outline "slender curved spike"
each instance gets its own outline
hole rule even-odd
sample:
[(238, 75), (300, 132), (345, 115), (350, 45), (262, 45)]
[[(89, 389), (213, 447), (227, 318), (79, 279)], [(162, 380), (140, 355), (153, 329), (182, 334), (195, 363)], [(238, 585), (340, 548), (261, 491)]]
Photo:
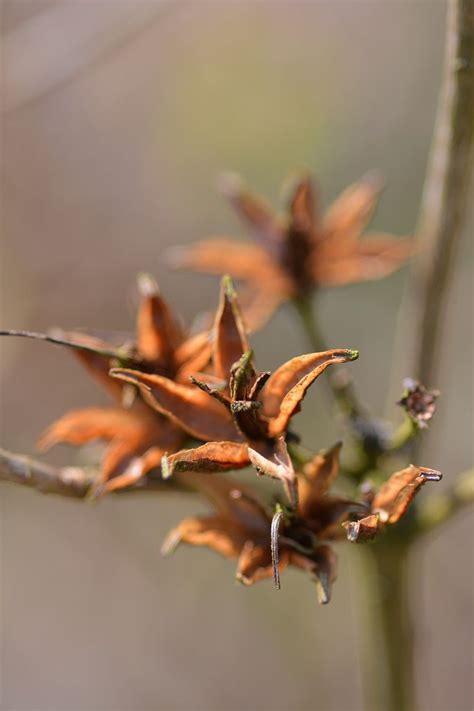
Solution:
[(279, 558), (279, 549), (278, 540), (280, 524), (284, 516), (282, 511), (277, 511), (272, 518), (271, 529), (271, 553), (272, 559), (273, 579), (275, 587), (278, 591), (280, 589)]

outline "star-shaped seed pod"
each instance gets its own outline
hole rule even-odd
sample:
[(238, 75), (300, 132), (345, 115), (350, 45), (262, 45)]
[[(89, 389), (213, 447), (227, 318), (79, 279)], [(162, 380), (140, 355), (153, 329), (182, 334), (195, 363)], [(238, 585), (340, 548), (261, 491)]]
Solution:
[(378, 491), (371, 496), (369, 500), (370, 507), (368, 513), (357, 520), (342, 523), (346, 531), (348, 540), (352, 542), (358, 542), (372, 539), (388, 526), (397, 523), (406, 513), (415, 496), (427, 482), (439, 482), (443, 475), (438, 471), (427, 468), (410, 465), (407, 467), (391, 475)]
[(426, 429), (436, 410), (436, 401), (440, 394), (439, 390), (429, 390), (419, 382), (407, 377), (403, 382), (405, 390), (402, 397), (397, 404), (403, 408), (413, 422), (421, 429)]
[[(355, 515), (362, 516), (367, 513), (367, 505), (344, 497), (331, 494), (329, 490), (339, 471), (339, 458), (341, 443), (337, 443), (334, 447), (315, 454), (298, 473), (294, 471), (292, 461), (287, 452), (286, 445), (282, 443), (281, 461), (285, 463), (288, 479), (297, 482), (298, 500), (294, 509), (278, 509), (273, 518), (271, 532), (271, 546), (275, 584), (279, 587), (278, 561), (279, 557), (279, 541), (296, 549), (306, 557), (306, 566), (311, 561), (322, 542), (334, 541), (345, 537), (341, 524)], [(250, 450), (252, 463), (262, 472), (275, 477), (275, 463), (270, 461)], [(321, 578), (319, 582), (325, 597), (329, 598), (329, 579), (325, 583)], [(289, 477), (289, 471), (293, 472), (293, 478)]]
[(205, 546), (230, 559), (238, 559), (236, 577), (242, 583), (248, 586), (262, 580), (273, 578), (279, 589), (279, 574), (290, 565), (310, 575), (315, 583), (319, 602), (324, 604), (330, 601), (332, 583), (336, 576), (337, 557), (330, 545), (316, 541), (309, 530), (305, 535), (301, 529), (292, 531), (286, 521), (274, 516), (260, 501), (255, 492), (239, 483), (223, 477), (219, 478), (196, 474), (194, 484), (214, 505), (215, 513), (207, 516), (187, 518), (169, 533), (162, 547), (163, 554), (169, 554), (181, 543), (197, 546)]
[(170, 258), (174, 266), (207, 273), (228, 273), (246, 284), (247, 289), (244, 295), (245, 314), (250, 327), (264, 323), (278, 306), (287, 300), (304, 298), (317, 287), (336, 286), (382, 278), (397, 270), (415, 251), (414, 239), (401, 238), (382, 233), (362, 235), (373, 214), (382, 186), (380, 178), (371, 173), (347, 188), (323, 215), (321, 211), (314, 186), (309, 176), (304, 176), (296, 183), (289, 203), (288, 214), (284, 217), (276, 216), (265, 202), (243, 189), (239, 180), (235, 178), (225, 180), (224, 191), (243, 222), (248, 226), (256, 244), (242, 243), (223, 238), (214, 238), (173, 249)]
[(300, 409), (302, 401), (311, 385), (329, 366), (355, 360), (359, 352), (348, 349), (337, 349), (298, 356), (285, 363), (272, 373), (257, 373), (238, 305), (236, 293), (229, 278), (223, 278), (220, 301), (215, 321), (213, 339), (213, 373), (193, 378), (190, 385), (174, 382), (161, 376), (123, 368), (113, 368), (111, 376), (139, 387), (146, 402), (194, 437), (207, 443), (193, 449), (182, 450), (166, 458), (165, 468), (170, 475), (174, 471), (223, 471), (247, 467), (251, 460), (249, 448), (281, 467), (274, 470), (277, 477), (282, 479), (290, 493), (292, 504), (296, 503), (294, 487), (290, 484), (281, 455), (281, 444), (287, 434), (291, 419)]
[(50, 335), (15, 331), (1, 332), (1, 335), (18, 335), (41, 339), (71, 348), (75, 355), (91, 375), (116, 403), (115, 407), (91, 407), (70, 411), (50, 426), (39, 439), (39, 448), (46, 450), (58, 443), (80, 445), (96, 440), (107, 442), (100, 470), (91, 492), (94, 496), (134, 484), (150, 470), (159, 466), (164, 453), (176, 451), (185, 441), (185, 432), (175, 423), (164, 417), (148, 406), (133, 387), (127, 386), (109, 376), (109, 369), (116, 364), (133, 367), (149, 373), (160, 373), (161, 377), (174, 379), (179, 382), (188, 382), (190, 375), (205, 368), (210, 359), (211, 347), (207, 331), (187, 338), (180, 324), (174, 317), (153, 280), (144, 274), (139, 279), (141, 302), (138, 310), (136, 337), (118, 346), (83, 333), (54, 331)]

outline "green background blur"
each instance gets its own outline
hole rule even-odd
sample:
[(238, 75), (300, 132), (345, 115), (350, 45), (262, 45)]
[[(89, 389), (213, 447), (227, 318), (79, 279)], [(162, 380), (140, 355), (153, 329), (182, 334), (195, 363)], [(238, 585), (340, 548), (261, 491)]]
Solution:
[[(223, 168), (241, 172), (248, 184), (277, 204), (283, 179), (292, 171), (306, 166), (319, 177), (324, 205), (368, 169), (381, 169), (388, 183), (373, 225), (401, 235), (414, 230), (432, 130), (443, 55), (445, 3), (436, 1), (188, 2), (4, 0), (2, 7), (3, 53), (2, 101), (3, 151), (2, 307), (1, 327), (41, 329), (50, 327), (132, 330), (135, 303), (134, 280), (138, 270), (155, 274), (165, 295), (188, 321), (217, 302), (217, 279), (166, 270), (164, 248), (215, 234), (245, 237), (240, 225), (216, 190), (216, 178)], [(363, 709), (359, 660), (365, 625), (358, 609), (357, 551), (346, 546), (340, 551), (340, 573), (330, 606), (318, 607), (311, 583), (298, 573), (285, 574), (280, 594), (267, 582), (247, 590), (233, 582), (234, 565), (207, 551), (183, 549), (166, 561), (158, 555), (163, 536), (182, 516), (206, 511), (205, 501), (173, 495), (111, 497), (95, 506), (40, 495), (5, 484), (1, 486), (1, 709), (8, 711), (339, 711)], [(422, 710), (465, 711), (472, 708), (473, 608), (472, 518), (465, 513), (416, 551), (413, 562), (413, 612), (417, 620), (417, 686)], [(363, 399), (380, 415), (399, 392), (411, 343), (398, 344), (396, 378), (390, 377), (397, 322), (409, 326), (410, 312), (399, 313), (408, 268), (382, 282), (323, 292), (320, 299), (321, 320), (330, 346), (360, 348), (361, 359), (351, 367)], [(49, 345), (13, 340), (2, 342), (1, 442), (14, 451), (32, 452), (38, 434), (66, 409), (107, 402), (67, 352)], [(448, 300), (438, 383), (444, 394), (420, 463), (444, 471), (444, 487), (472, 458), (472, 221), (466, 228)], [(253, 340), (260, 369), (267, 369), (308, 348), (289, 309), (284, 309)], [(308, 446), (329, 447), (341, 433), (325, 406), (323, 389), (316, 384), (305, 401), (304, 413), (296, 421)], [(80, 463), (78, 452), (59, 447), (47, 460), (64, 463)], [(401, 418), (394, 405), (389, 414)]]

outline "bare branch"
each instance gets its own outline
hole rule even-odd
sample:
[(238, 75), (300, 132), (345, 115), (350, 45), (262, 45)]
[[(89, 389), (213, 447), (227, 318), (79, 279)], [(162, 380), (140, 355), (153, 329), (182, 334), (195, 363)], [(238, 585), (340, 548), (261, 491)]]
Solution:
[(472, 170), (474, 127), (474, 4), (471, 0), (451, 0), (448, 7), (445, 71), (439, 102), (427, 176), (420, 211), (418, 230), (421, 252), (413, 277), (414, 305), (419, 307), (414, 326), (420, 337), (417, 343), (415, 374), (418, 379), (428, 384), (437, 382), (435, 370), (441, 333), (443, 308), (446, 301), (446, 291), (450, 283), (460, 235), (466, 218), (467, 193)]
[(0, 480), (8, 481), (36, 489), (43, 493), (52, 493), (79, 498), (85, 498), (93, 478), (92, 472), (76, 467), (66, 467), (60, 468), (51, 466), (26, 456), (15, 454), (0, 448)]
[[(97, 472), (92, 469), (77, 467), (55, 467), (27, 456), (12, 453), (0, 447), (0, 481), (7, 481), (34, 489), (45, 494), (51, 493), (63, 496), (84, 499), (89, 493), (91, 485), (96, 479)], [(143, 491), (190, 491), (191, 480), (187, 484), (183, 476), (176, 477), (170, 481), (165, 481), (159, 476), (154, 477), (151, 472), (134, 486), (120, 489), (112, 493), (126, 494)]]

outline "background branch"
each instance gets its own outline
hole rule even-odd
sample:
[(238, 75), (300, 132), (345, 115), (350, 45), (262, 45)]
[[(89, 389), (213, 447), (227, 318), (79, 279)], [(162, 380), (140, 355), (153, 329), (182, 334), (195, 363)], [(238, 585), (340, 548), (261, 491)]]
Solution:
[(449, 285), (460, 236), (465, 218), (467, 193), (471, 174), (474, 126), (474, 0), (450, 0), (448, 7), (446, 45), (444, 71), (426, 180), (421, 204), (417, 231), (421, 252), (414, 269), (412, 284), (412, 300), (417, 316), (414, 320), (416, 349), (415, 360), (415, 376), (428, 386), (436, 381), (436, 369), (441, 331), (443, 310), (446, 302), (446, 290)]

